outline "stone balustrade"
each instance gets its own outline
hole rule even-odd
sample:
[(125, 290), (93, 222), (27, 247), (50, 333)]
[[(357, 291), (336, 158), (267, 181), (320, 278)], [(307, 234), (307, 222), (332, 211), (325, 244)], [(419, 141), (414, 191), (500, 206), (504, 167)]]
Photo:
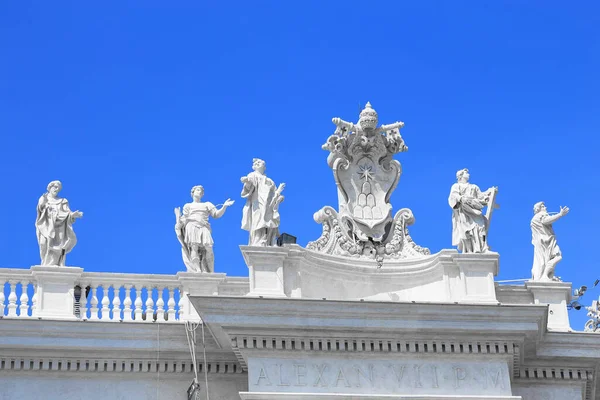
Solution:
[(234, 279), (228, 282), (225, 274), (201, 274), (181, 272), (175, 275), (84, 272), (82, 268), (46, 266), (34, 266), (29, 269), (0, 269), (0, 318), (26, 318), (118, 322), (133, 322), (150, 323), (154, 322), (179, 323), (189, 320), (198, 321), (199, 317), (189, 301), (187, 294), (191, 292), (210, 295), (218, 295), (220, 290), (227, 295), (235, 294), (244, 295), (248, 292), (247, 280)]
[(0, 317), (8, 317), (13, 318), (24, 317), (30, 317), (35, 314), (36, 301), (37, 299), (35, 295), (37, 286), (34, 278), (30, 270), (20, 269), (0, 269), (0, 287), (4, 290), (0, 290)]
[(184, 307), (185, 296), (181, 295), (182, 291), (176, 275), (164, 275), (109, 273), (83, 273), (78, 281), (74, 291), (75, 305), (75, 315), (84, 320), (154, 322), (175, 322), (186, 318), (182, 314)]

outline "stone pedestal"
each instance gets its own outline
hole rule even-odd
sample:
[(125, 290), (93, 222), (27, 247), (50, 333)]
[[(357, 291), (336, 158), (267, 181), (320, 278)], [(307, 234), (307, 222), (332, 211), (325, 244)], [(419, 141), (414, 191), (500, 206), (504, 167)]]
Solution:
[(214, 296), (218, 295), (218, 290), (219, 284), (223, 282), (226, 277), (226, 273), (204, 273), (182, 272), (178, 272), (177, 277), (180, 283), (182, 294), (184, 297), (181, 303), (182, 310), (181, 319), (184, 320), (199, 321), (200, 318), (196, 310), (191, 304), (189, 300), (189, 296)]
[(572, 287), (571, 283), (567, 283), (550, 281), (530, 281), (525, 283), (526, 288), (532, 293), (535, 304), (546, 304), (549, 306), (548, 311), (548, 331), (558, 331), (567, 332), (571, 330), (567, 309), (567, 305), (571, 299), (571, 295)]
[(74, 288), (84, 269), (76, 267), (42, 266), (31, 266), (32, 275), (37, 283), (37, 299), (35, 316), (39, 318), (46, 318), (68, 320), (75, 320), (79, 319), (74, 315)]
[(250, 291), (247, 296), (282, 297), (287, 297), (285, 292), (284, 265), (285, 261), (289, 258), (289, 248), (277, 247), (268, 247), (240, 246), (245, 261), (249, 269), (249, 275)]

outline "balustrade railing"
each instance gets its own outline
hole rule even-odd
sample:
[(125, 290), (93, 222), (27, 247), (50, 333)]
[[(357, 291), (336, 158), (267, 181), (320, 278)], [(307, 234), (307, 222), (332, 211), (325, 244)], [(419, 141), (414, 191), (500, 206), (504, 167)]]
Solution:
[(36, 290), (37, 286), (30, 270), (14, 269), (0, 269), (0, 317), (7, 317), (16, 318), (20, 317), (25, 318), (30, 317), (35, 314), (36, 298)]
[(75, 315), (84, 320), (154, 322), (174, 322), (182, 319), (183, 305), (184, 299), (177, 276), (172, 275), (118, 274), (102, 273), (83, 273), (75, 288)]
[[(34, 267), (30, 269), (0, 269), (0, 318), (22, 318), (57, 319), (116, 322), (126, 321), (151, 323), (156, 322), (172, 323), (199, 319), (183, 290), (189, 282), (202, 284), (203, 280), (216, 279), (188, 273), (183, 279), (178, 275), (133, 274), (119, 273), (88, 273), (78, 268)], [(239, 283), (235, 281), (228, 290), (238, 290)]]

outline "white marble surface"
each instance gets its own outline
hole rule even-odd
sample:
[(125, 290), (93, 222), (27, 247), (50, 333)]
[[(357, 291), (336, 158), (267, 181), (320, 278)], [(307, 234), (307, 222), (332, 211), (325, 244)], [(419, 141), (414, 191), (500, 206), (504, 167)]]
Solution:
[(47, 192), (40, 197), (37, 204), (36, 233), (40, 251), (41, 265), (49, 265), (66, 266), (66, 255), (73, 249), (77, 242), (77, 239), (72, 226), (75, 220), (82, 217), (83, 213), (79, 211), (71, 211), (67, 199), (59, 197), (58, 194), (62, 189), (62, 183), (57, 180), (49, 183), (47, 187)]
[(392, 218), (392, 206), (389, 200), (399, 181), (401, 173), (401, 164), (393, 158), (394, 154), (408, 150), (399, 131), (404, 125), (403, 121), (378, 127), (378, 114), (368, 102), (356, 124), (335, 117), (331, 120), (336, 126), (336, 130), (321, 148), (330, 152), (327, 162), (333, 173), (338, 190), (338, 209), (327, 206), (314, 214), (315, 221), (323, 225), (322, 237), (308, 244), (307, 248), (321, 253), (351, 257), (357, 257), (376, 260), (380, 267), (384, 259), (397, 258), (417, 258), (429, 254), (429, 250), (416, 245), (408, 233), (407, 227), (415, 221), (410, 209), (402, 209)]
[(279, 234), (280, 217), (279, 210), (279, 206), (284, 199), (282, 192), (285, 187), (285, 183), (282, 183), (277, 187), (273, 181), (265, 175), (266, 169), (266, 163), (263, 159), (254, 158), (252, 167), (253, 171), (240, 179), (243, 185), (241, 197), (247, 200), (243, 208), (242, 225), (242, 229), (249, 232), (248, 246), (273, 246), (276, 238)]
[(228, 198), (220, 208), (209, 202), (202, 202), (201, 200), (204, 194), (204, 189), (200, 184), (191, 188), (191, 194), (193, 202), (185, 204), (182, 213), (179, 207), (174, 209), (176, 218), (175, 231), (178, 239), (182, 247), (182, 258), (188, 272), (203, 272), (207, 273), (214, 272), (214, 261), (213, 242), (209, 217), (216, 218), (222, 217), (228, 207), (235, 203)]
[[(457, 247), (462, 253), (484, 253), (489, 251), (489, 245), (487, 239), (491, 214), (495, 207), (494, 200), (498, 189), (494, 187), (482, 192), (476, 184), (469, 183), (470, 175), (469, 171), (465, 168), (456, 172), (457, 183), (452, 185), (448, 201), (452, 211), (452, 245)], [(483, 210), (487, 205), (487, 212), (484, 214)]]
[(377, 268), (376, 261), (368, 261), (357, 258), (352, 259), (313, 252), (295, 245), (285, 247), (261, 249), (246, 246), (240, 246), (249, 269), (250, 285), (250, 296), (306, 298), (345, 300), (408, 301), (449, 302), (470, 302), (497, 303), (493, 280), (498, 271), (499, 261), (498, 254), (490, 252), (486, 254), (459, 254), (454, 250), (446, 250), (426, 257), (411, 259), (386, 260), (381, 268)]
[(369, 358), (363, 355), (359, 357), (353, 355), (339, 356), (311, 357), (310, 361), (300, 357), (290, 358), (257, 357), (249, 359), (248, 366), (249, 391), (301, 393), (377, 394), (413, 395), (417, 394), (438, 395), (496, 395), (511, 396), (511, 385), (509, 372), (506, 361), (483, 361), (475, 359), (449, 360), (405, 357), (390, 359)]
[(534, 258), (532, 270), (532, 280), (537, 281), (548, 281), (555, 280), (555, 268), (558, 262), (562, 261), (562, 254), (556, 240), (556, 236), (553, 227), (553, 223), (566, 215), (569, 211), (569, 207), (561, 207), (559, 212), (551, 215), (547, 210), (544, 202), (539, 202), (534, 205), (534, 215), (530, 224), (532, 232), (532, 243), (534, 247)]

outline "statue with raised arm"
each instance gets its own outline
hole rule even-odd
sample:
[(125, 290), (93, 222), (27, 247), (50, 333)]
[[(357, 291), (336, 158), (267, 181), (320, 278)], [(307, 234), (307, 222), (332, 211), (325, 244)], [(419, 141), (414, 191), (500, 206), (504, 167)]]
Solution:
[[(452, 238), (452, 245), (457, 246), (460, 251), (464, 253), (483, 253), (489, 251), (487, 239), (491, 212), (495, 208), (494, 200), (498, 189), (494, 186), (483, 193), (477, 185), (469, 183), (470, 174), (466, 168), (456, 172), (457, 183), (452, 186), (448, 201), (452, 211), (452, 223), (453, 227)], [(487, 211), (484, 215), (483, 209), (486, 205), (488, 207)]]
[(175, 209), (176, 220), (175, 229), (177, 237), (181, 244), (182, 248), (182, 257), (188, 272), (205, 272), (209, 273), (214, 272), (214, 264), (213, 241), (211, 233), (211, 227), (209, 223), (209, 217), (219, 218), (225, 213), (226, 209), (235, 202), (228, 198), (220, 209), (209, 202), (201, 202), (204, 192), (204, 188), (198, 184), (191, 189), (191, 194), (193, 202), (185, 204), (182, 213), (179, 207)]
[(569, 207), (561, 207), (559, 212), (552, 215), (548, 213), (544, 202), (539, 202), (534, 205), (534, 215), (530, 224), (532, 232), (532, 243), (534, 247), (534, 258), (532, 270), (532, 281), (546, 280), (557, 280), (554, 275), (556, 264), (562, 260), (562, 255), (556, 240), (556, 236), (553, 229), (552, 224), (559, 219), (566, 215), (569, 211)]
[(243, 186), (241, 197), (246, 199), (246, 203), (243, 210), (242, 229), (249, 231), (249, 246), (272, 246), (276, 237), (279, 235), (280, 216), (278, 211), (279, 205), (285, 198), (281, 194), (285, 186), (285, 182), (276, 187), (273, 181), (265, 175), (266, 167), (265, 161), (254, 157), (252, 166), (253, 172), (241, 178)]
[(71, 212), (67, 199), (58, 197), (58, 194), (62, 188), (61, 182), (57, 180), (50, 182), (47, 186), (47, 192), (39, 198), (37, 206), (36, 234), (40, 250), (41, 265), (46, 265), (65, 266), (66, 256), (74, 247), (77, 241), (72, 225), (76, 219), (82, 217), (83, 213), (79, 211)]

